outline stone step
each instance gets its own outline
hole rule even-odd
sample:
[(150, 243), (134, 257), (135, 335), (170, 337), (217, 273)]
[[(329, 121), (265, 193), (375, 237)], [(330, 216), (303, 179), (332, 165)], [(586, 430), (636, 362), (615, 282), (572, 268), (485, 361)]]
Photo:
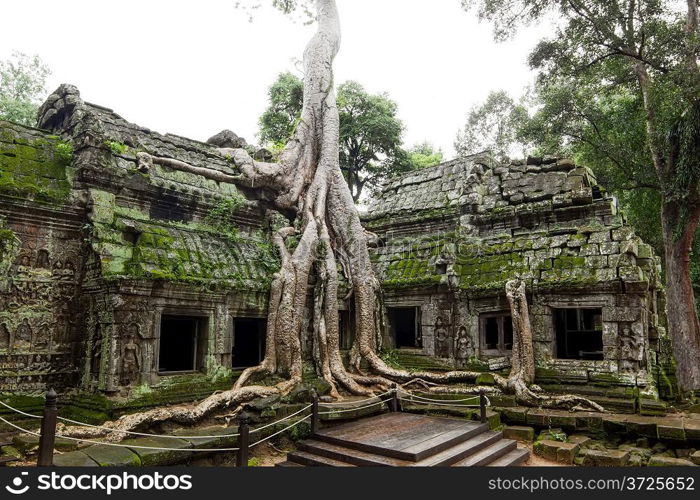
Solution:
[(298, 449), (306, 452), (336, 460), (342, 461), (357, 466), (401, 466), (409, 464), (411, 462), (374, 453), (366, 452), (343, 446), (313, 439), (297, 442)]
[(529, 450), (523, 448), (521, 449), (516, 449), (511, 451), (499, 458), (486, 465), (489, 466), (498, 466), (502, 467), (507, 466), (517, 466), (521, 465), (528, 460), (530, 454)]
[(314, 439), (328, 443), (360, 451), (416, 462), (463, 442), (488, 430), (488, 424), (475, 424), (470, 422), (456, 429), (441, 433), (440, 435), (423, 441), (416, 445), (399, 450), (389, 449), (388, 448), (341, 438), (320, 433), (314, 436)]
[(488, 447), (493, 445), (502, 440), (502, 432), (486, 431), (481, 434), (441, 452), (427, 458), (414, 464), (417, 466), (450, 466), (475, 454)]
[(517, 448), (517, 443), (512, 440), (503, 439), (468, 457), (455, 463), (454, 466), (460, 467), (477, 466), (482, 466), (487, 465)]
[(18, 461), (18, 458), (9, 456), (0, 456), (0, 467), (5, 466), (9, 463), (13, 462)]
[(286, 461), (275, 464), (276, 467), (302, 467), (302, 465), (288, 460)]
[(313, 454), (359, 466), (448, 466), (500, 440), (502, 436), (500, 432), (486, 431), (469, 439), (430, 456), (422, 460), (416, 462), (384, 456), (380, 454), (361, 451), (312, 439), (299, 442), (297, 445), (299, 449)]
[(319, 466), (342, 467), (353, 467), (353, 465), (348, 463), (333, 459), (298, 450), (288, 454), (288, 461), (294, 462), (301, 465), (308, 466)]

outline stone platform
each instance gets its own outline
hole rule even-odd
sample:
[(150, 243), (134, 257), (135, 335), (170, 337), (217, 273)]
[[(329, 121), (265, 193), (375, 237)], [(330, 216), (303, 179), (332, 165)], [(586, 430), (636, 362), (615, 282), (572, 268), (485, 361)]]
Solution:
[(504, 439), (502, 433), (489, 430), (488, 424), (461, 420), (404, 413), (389, 413), (335, 426), (321, 430), (310, 439), (297, 443), (298, 450), (288, 454), (288, 460), (278, 465), (283, 466), (478, 466), (482, 465), (503, 466), (522, 464), (529, 456), (529, 451), (518, 449), (515, 440)]

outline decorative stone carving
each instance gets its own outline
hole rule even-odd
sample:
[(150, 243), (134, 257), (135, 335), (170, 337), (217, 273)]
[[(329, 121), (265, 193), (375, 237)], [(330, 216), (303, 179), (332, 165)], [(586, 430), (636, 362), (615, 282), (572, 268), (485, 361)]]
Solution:
[(471, 345), (470, 338), (466, 326), (460, 326), (457, 332), (454, 349), (455, 354), (455, 358), (459, 366), (464, 366), (469, 358), (470, 357)]
[(49, 345), (50, 337), (50, 327), (48, 323), (45, 322), (40, 325), (35, 334), (34, 343), (34, 349), (39, 350), (44, 350), (48, 349)]
[(120, 375), (120, 385), (128, 385), (135, 382), (138, 378), (142, 362), (141, 358), (140, 335), (138, 324), (129, 324), (126, 328), (126, 334), (122, 341), (121, 356), (122, 361)]
[(32, 339), (32, 329), (27, 318), (24, 318), (16, 329), (13, 346), (14, 350), (27, 349), (30, 347)]
[(46, 249), (42, 249), (38, 251), (37, 256), (35, 268), (50, 269), (49, 257), (49, 253)]
[(644, 343), (642, 338), (634, 334), (632, 327), (628, 324), (620, 324), (620, 363), (619, 367), (621, 372), (635, 372), (640, 370), (644, 365)]
[(10, 347), (10, 332), (6, 324), (3, 322), (0, 326), (0, 350), (8, 350)]
[(93, 334), (92, 342), (92, 346), (90, 354), (90, 364), (92, 377), (99, 380), (102, 354), (102, 344), (103, 342), (101, 325), (98, 323)]
[(435, 344), (435, 355), (438, 357), (446, 358), (450, 357), (450, 353), (449, 336), (447, 327), (443, 323), (442, 317), (438, 317), (435, 326), (434, 330)]

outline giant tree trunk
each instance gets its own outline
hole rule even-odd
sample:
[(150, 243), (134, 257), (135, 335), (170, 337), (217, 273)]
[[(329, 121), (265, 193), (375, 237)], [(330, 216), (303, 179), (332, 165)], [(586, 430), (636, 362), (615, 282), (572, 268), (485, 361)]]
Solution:
[[(682, 206), (677, 203), (665, 201), (662, 208), (662, 224), (664, 239), (668, 326), (673, 352), (677, 365), (677, 378), (680, 388), (687, 391), (700, 389), (700, 324), (697, 313), (696, 304), (690, 273), (690, 259), (693, 241), (700, 218), (700, 207)], [(678, 230), (682, 219), (685, 224)]]
[(535, 367), (533, 341), (533, 334), (529, 316), (529, 311), (526, 298), (525, 283), (513, 280), (506, 283), (506, 295), (510, 305), (514, 333), (512, 349), (512, 362), (509, 383), (514, 384), (523, 384), (527, 386), (533, 383), (535, 378)]

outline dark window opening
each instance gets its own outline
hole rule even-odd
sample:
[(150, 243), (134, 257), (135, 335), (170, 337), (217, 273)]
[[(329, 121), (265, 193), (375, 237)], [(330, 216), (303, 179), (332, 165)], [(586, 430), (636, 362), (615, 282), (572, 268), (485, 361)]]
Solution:
[(351, 349), (354, 338), (354, 323), (350, 311), (346, 310), (341, 310), (339, 313), (339, 327), (340, 345), (340, 349), (347, 350)]
[(232, 356), (232, 367), (237, 368), (243, 368), (257, 365), (263, 360), (265, 352), (265, 342), (267, 321), (263, 318), (238, 318), (234, 320), (234, 330)]
[(205, 322), (204, 318), (177, 316), (162, 316), (160, 330), (159, 367), (159, 373), (188, 372), (197, 371), (197, 347), (199, 335), (203, 330), (201, 325)]
[(419, 309), (416, 307), (396, 307), (394, 308), (388, 308), (390, 326), (393, 333), (396, 348), (408, 347), (409, 348), (422, 348), (422, 341), (419, 318)]
[(506, 313), (490, 313), (480, 315), (481, 349), (482, 354), (489, 355), (504, 355), (512, 350), (513, 338), (512, 320), (510, 315)]
[(443, 275), (447, 273), (447, 263), (439, 263), (435, 265), (436, 269), (436, 274)]
[(554, 313), (557, 347), (557, 357), (563, 359), (603, 360), (602, 329), (602, 312), (600, 308), (592, 309), (555, 309)]

